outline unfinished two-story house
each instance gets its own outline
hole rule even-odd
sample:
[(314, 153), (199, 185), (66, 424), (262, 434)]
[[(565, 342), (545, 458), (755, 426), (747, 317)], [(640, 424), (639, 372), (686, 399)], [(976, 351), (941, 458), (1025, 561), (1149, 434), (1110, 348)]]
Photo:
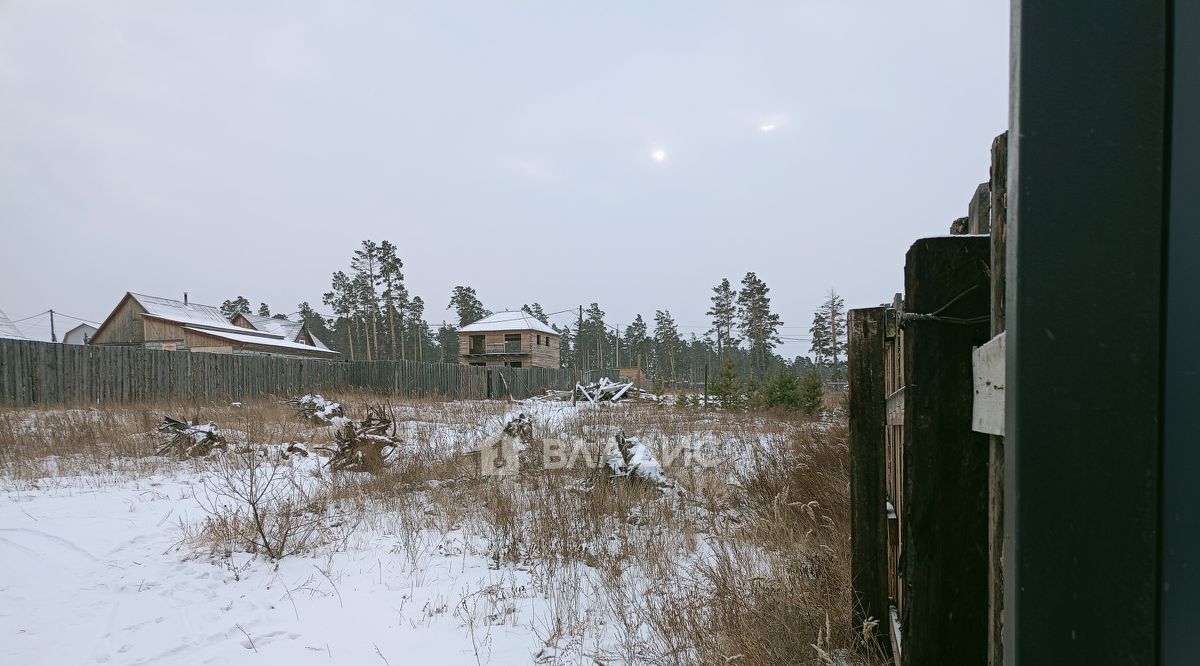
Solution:
[(501, 311), (458, 329), (460, 360), (461, 364), (477, 366), (491, 366), (560, 368), (559, 335), (553, 328), (525, 312), (515, 311)]

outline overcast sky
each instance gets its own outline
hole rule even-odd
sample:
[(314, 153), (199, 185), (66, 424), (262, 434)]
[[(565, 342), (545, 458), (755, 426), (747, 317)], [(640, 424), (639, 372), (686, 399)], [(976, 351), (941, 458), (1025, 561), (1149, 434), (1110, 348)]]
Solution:
[[(1002, 0), (733, 2), (157, 2), (0, 0), (0, 307), (16, 320), (48, 308), (100, 321), (127, 290), (216, 304), (240, 294), (288, 313), (304, 300), (316, 305), (361, 239), (391, 240), (399, 246), (410, 291), (426, 299), (431, 323), (453, 318), (444, 308), (454, 284), (472, 285), (490, 310), (538, 301), (550, 312), (598, 301), (614, 325), (670, 308), (684, 334), (704, 332), (711, 286), (754, 270), (766, 281), (788, 337), (807, 336), (813, 310), (832, 286), (854, 307), (879, 304), (901, 289), (904, 252), (917, 236), (945, 234), (988, 171), (990, 141), (1007, 125), (1008, 3)], [(783, 347), (786, 357), (808, 352), (807, 341)]]

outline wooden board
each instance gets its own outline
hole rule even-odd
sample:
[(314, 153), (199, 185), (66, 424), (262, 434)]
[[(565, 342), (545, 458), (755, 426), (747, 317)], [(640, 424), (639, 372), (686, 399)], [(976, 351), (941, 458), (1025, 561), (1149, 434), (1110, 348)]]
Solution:
[(972, 355), (974, 392), (972, 410), (972, 429), (976, 432), (1000, 436), (1004, 436), (1005, 376), (1005, 334), (1001, 333), (985, 344), (975, 349)]

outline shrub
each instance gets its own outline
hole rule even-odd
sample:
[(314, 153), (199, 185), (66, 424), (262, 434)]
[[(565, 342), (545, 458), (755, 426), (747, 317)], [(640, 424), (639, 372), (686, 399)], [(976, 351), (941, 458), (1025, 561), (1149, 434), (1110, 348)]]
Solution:
[(800, 405), (804, 412), (810, 415), (814, 415), (818, 413), (822, 406), (823, 402), (823, 382), (819, 374), (814, 371), (803, 376), (799, 381)]
[(722, 364), (716, 376), (710, 385), (709, 393), (711, 398), (722, 407), (728, 409), (739, 409), (745, 406), (745, 389), (732, 359), (726, 359)]
[(796, 374), (788, 370), (784, 370), (766, 382), (756, 396), (756, 403), (764, 409), (781, 408), (790, 411), (806, 411), (800, 381)]

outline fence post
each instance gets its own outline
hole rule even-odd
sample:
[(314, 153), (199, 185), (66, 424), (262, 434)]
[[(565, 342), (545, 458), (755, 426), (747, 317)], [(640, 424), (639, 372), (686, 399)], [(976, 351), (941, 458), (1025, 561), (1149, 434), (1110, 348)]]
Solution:
[(990, 239), (980, 236), (954, 236), (917, 240), (906, 255), (905, 302), (900, 324), (904, 327), (904, 355), (909, 384), (905, 389), (904, 438), (903, 570), (906, 602), (903, 613), (902, 665), (988, 663), (988, 554), (987, 537), (988, 437), (972, 432), (973, 375), (972, 349), (988, 340), (990, 291), (988, 277)]
[(849, 444), (850, 464), (851, 578), (855, 633), (870, 619), (876, 623), (873, 631), (876, 648), (885, 655), (890, 655), (887, 565), (888, 544), (885, 481), (886, 476), (885, 443), (884, 332), (884, 307), (848, 310)]
[[(1003, 554), (1005, 550), (1003, 523), (1004, 483), (1004, 437), (992, 435), (989, 439), (988, 524), (988, 545), (989, 551), (988, 574), (989, 582), (988, 597), (989, 619), (989, 666), (1003, 666)], [(990, 329), (993, 336), (1005, 331), (1005, 312), (1007, 220), (1007, 132), (995, 137), (992, 146), (990, 193), (990, 232), (991, 236), (990, 261), (991, 284), (990, 305)]]

